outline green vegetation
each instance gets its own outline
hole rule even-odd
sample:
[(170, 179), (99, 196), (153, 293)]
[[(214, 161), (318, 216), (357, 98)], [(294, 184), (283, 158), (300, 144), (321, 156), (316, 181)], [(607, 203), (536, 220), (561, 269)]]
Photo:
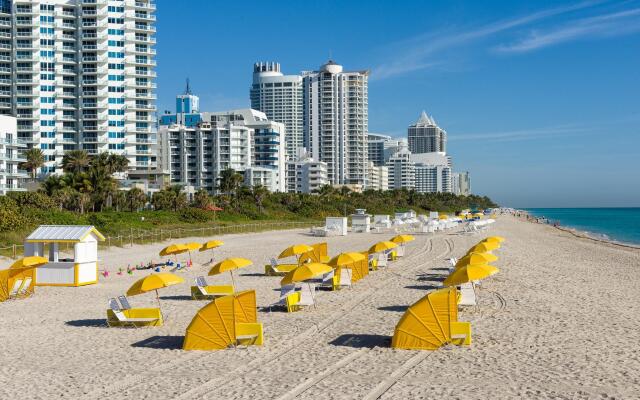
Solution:
[[(242, 185), (242, 176), (232, 170), (223, 171), (218, 183), (221, 194), (212, 197), (204, 190), (196, 192), (191, 203), (179, 186), (169, 186), (148, 198), (142, 190), (135, 188), (125, 191), (120, 189), (114, 175), (127, 169), (127, 159), (121, 156), (105, 153), (90, 158), (86, 152), (79, 150), (65, 153), (62, 164), (65, 174), (49, 176), (42, 184), (39, 192), (13, 192), (0, 198), (0, 248), (15, 244), (21, 244), (28, 233), (40, 224), (52, 224), (95, 225), (104, 235), (113, 237), (137, 235), (142, 238), (158, 230), (210, 229), (215, 226), (223, 226), (256, 222), (300, 221), (309, 223), (323, 221), (325, 217), (351, 214), (358, 208), (365, 208), (370, 214), (387, 214), (412, 209), (419, 213), (434, 211), (456, 212), (468, 208), (486, 208), (497, 206), (489, 198), (477, 196), (458, 196), (446, 193), (422, 194), (407, 190), (353, 192), (345, 187), (338, 189), (325, 185), (317, 194), (271, 193), (263, 187), (248, 188)], [(39, 164), (35, 160), (30, 166)]]

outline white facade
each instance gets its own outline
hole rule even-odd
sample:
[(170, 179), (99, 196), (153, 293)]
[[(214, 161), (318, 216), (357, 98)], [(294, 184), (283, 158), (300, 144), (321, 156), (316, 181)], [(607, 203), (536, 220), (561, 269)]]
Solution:
[(280, 64), (272, 62), (261, 62), (254, 64), (253, 75), (253, 82), (250, 91), (251, 108), (265, 113), (270, 120), (283, 123), (286, 130), (285, 140), (286, 146), (286, 160), (289, 164), (287, 179), (287, 191), (295, 192), (295, 169), (293, 165), (296, 159), (298, 149), (304, 146), (303, 141), (303, 100), (302, 77), (298, 75), (283, 75), (280, 70)]
[(368, 171), (369, 176), (368, 179), (368, 185), (367, 189), (385, 191), (389, 189), (389, 171), (387, 166), (376, 166), (370, 161)]
[(304, 136), (305, 146), (309, 151), (313, 159), (327, 163), (328, 180), (334, 185), (352, 184), (367, 187), (368, 147), (367, 143), (368, 123), (368, 71), (344, 71), (341, 65), (329, 60), (319, 71), (303, 72), (304, 122)]
[(155, 2), (151, 0), (47, 0), (15, 0), (2, 3), (9, 6), (0, 11), (0, 113), (16, 115), (18, 119), (18, 138), (27, 141), (30, 147), (40, 147), (46, 155), (46, 164), (41, 171), (45, 173), (57, 172), (65, 150), (83, 149), (92, 154), (106, 151), (127, 156), (130, 169), (151, 168), (154, 161), (148, 146), (155, 141), (155, 127), (153, 116), (155, 112)]
[(415, 189), (415, 164), (411, 159), (411, 152), (409, 151), (405, 142), (400, 142), (400, 146), (397, 152), (391, 157), (387, 163), (388, 171), (388, 181), (389, 189), (406, 189), (411, 190)]
[(452, 190), (454, 194), (467, 196), (471, 193), (469, 172), (460, 172), (458, 173), (452, 173)]
[(415, 124), (409, 126), (408, 131), (408, 136), (409, 150), (414, 153), (446, 152), (447, 133), (437, 125), (433, 117), (429, 117), (424, 110)]
[(302, 155), (295, 164), (296, 182), (296, 193), (311, 193), (318, 190), (323, 186), (330, 184), (327, 171), (328, 171), (327, 164), (323, 162), (314, 160), (307, 155)]
[(367, 136), (368, 150), (368, 160), (376, 166), (385, 165), (387, 160), (385, 157), (385, 150), (390, 144), (398, 141), (394, 140), (391, 136), (375, 133), (368, 132)]
[(422, 193), (444, 192), (449, 193), (453, 192), (452, 187), (451, 164), (450, 157), (442, 152), (432, 152), (428, 153), (411, 154), (411, 160), (415, 166), (415, 191)]
[(17, 120), (13, 117), (0, 115), (0, 195), (4, 195), (9, 191), (23, 191), (20, 184), (21, 180), (28, 177), (27, 172), (18, 169), (19, 163), (26, 161), (21, 153), (26, 147), (25, 143), (17, 139)]
[(249, 109), (242, 109), (223, 112), (202, 113), (202, 122), (194, 127), (179, 125), (161, 126), (159, 135), (161, 142), (160, 151), (164, 169), (169, 171), (172, 183), (192, 186), (197, 190), (203, 188), (211, 193), (215, 193), (218, 178), (221, 172), (230, 168), (240, 173), (252, 169), (245, 181), (251, 185), (262, 184), (272, 191), (285, 191), (284, 135), (285, 129), (283, 124), (269, 121), (264, 113)]

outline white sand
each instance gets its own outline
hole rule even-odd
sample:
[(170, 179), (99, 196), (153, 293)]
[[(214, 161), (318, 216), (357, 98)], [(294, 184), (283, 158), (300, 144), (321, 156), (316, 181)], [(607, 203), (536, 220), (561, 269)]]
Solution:
[[(490, 233), (507, 237), (496, 264), (502, 271), (483, 283), (479, 293), (481, 308), (462, 310), (460, 319), (472, 321), (473, 343), (469, 348), (451, 346), (432, 352), (390, 350), (390, 336), (404, 309), (435, 286), (446, 256), (459, 256), (485, 235), (466, 236), (447, 234), (418, 236), (403, 260), (393, 263), (389, 270), (375, 272), (349, 290), (318, 293), (318, 307), (297, 313), (259, 312), (259, 320), (264, 323), (265, 346), (212, 352), (187, 352), (179, 350), (186, 325), (206, 302), (187, 299), (192, 278), (205, 273), (208, 268), (198, 265), (184, 275), (188, 283), (161, 291), (165, 326), (133, 330), (103, 327), (107, 298), (124, 293), (131, 283), (148, 272), (119, 276), (114, 273), (117, 267), (155, 258), (163, 243), (101, 252), (102, 265), (113, 273), (97, 285), (78, 288), (39, 288), (30, 299), (0, 303), (0, 343), (0, 399), (67, 398), (99, 399), (110, 398), (190, 399), (343, 398), (423, 399), (454, 398), (468, 399), (507, 398), (640, 398), (640, 251), (581, 239), (549, 227), (502, 217)], [(240, 289), (256, 288), (259, 307), (277, 301), (280, 277), (261, 277), (265, 261), (293, 242), (319, 242), (299, 231), (224, 236), (225, 246), (216, 251), (216, 259), (231, 256), (250, 257), (257, 265), (239, 272), (236, 280)], [(348, 250), (362, 250), (390, 234), (356, 234), (328, 240), (331, 255)], [(132, 306), (154, 306), (154, 295), (131, 297)], [(209, 277), (211, 282), (226, 283), (229, 276)], [(198, 264), (208, 257), (196, 254)]]

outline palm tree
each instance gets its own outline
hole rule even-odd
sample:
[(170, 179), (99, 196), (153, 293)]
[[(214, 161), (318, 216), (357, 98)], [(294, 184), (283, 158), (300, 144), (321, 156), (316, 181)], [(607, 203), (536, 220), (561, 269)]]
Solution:
[(31, 174), (33, 180), (37, 179), (36, 178), (37, 170), (43, 166), (45, 162), (45, 156), (41, 149), (37, 148), (32, 148), (25, 151), (24, 155), (27, 160), (21, 164), (21, 168), (28, 170)]
[(144, 191), (139, 188), (134, 187), (129, 190), (126, 194), (126, 202), (131, 212), (137, 211), (145, 205), (147, 201), (147, 197), (144, 192)]
[(65, 172), (79, 173), (84, 171), (91, 164), (91, 159), (87, 151), (83, 150), (70, 150), (64, 154), (62, 162), (62, 167)]
[(268, 189), (262, 185), (258, 185), (252, 188), (252, 195), (260, 213), (264, 212), (263, 202), (266, 196), (270, 193)]
[(200, 189), (199, 191), (195, 193), (194, 198), (193, 205), (198, 208), (205, 209), (210, 205), (212, 204), (211, 198), (205, 189)]

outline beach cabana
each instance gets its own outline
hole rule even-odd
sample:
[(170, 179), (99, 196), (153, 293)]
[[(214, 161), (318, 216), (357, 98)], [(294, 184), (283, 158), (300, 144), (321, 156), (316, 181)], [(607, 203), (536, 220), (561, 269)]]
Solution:
[(415, 240), (415, 237), (413, 235), (405, 234), (401, 234), (396, 236), (391, 239), (391, 242), (398, 244), (398, 246), (396, 250), (395, 250), (397, 258), (398, 257), (403, 257), (405, 254), (405, 249), (406, 243), (410, 242)]
[[(48, 258), (48, 263), (36, 269), (36, 285), (41, 286), (80, 286), (94, 284), (98, 282), (98, 242), (106, 239), (94, 226), (46, 225), (41, 225), (26, 238), (24, 252), (25, 256), (39, 256)], [(67, 254), (62, 251), (63, 246), (67, 248), (71, 254)]]
[(392, 340), (391, 347), (400, 349), (419, 350), (435, 350), (446, 344), (471, 345), (471, 328), (469, 322), (458, 322), (457, 299), (458, 295), (456, 288), (448, 288), (435, 291), (428, 294), (409, 307), (396, 326)]
[(183, 350), (219, 350), (238, 345), (263, 345), (263, 334), (262, 323), (257, 322), (256, 296), (255, 290), (241, 292), (231, 295), (217, 298), (198, 311), (187, 328), (183, 346)]
[(368, 275), (369, 271), (367, 258), (364, 254), (356, 252), (349, 252), (345, 253), (342, 253), (334, 257), (330, 260), (329, 265), (335, 268), (336, 272), (334, 276), (334, 289), (339, 283), (342, 277), (341, 273), (344, 268), (347, 268), (351, 270), (351, 282), (354, 283)]
[(328, 255), (328, 246), (327, 242), (323, 242), (312, 245), (311, 244), (312, 250), (304, 253), (300, 255), (298, 262), (300, 265), (307, 262), (326, 263), (331, 259)]
[(44, 265), (48, 262), (48, 258), (32, 256), (20, 259), (13, 263), (9, 269), (0, 271), (0, 302), (13, 298), (21, 298), (30, 296), (33, 293), (36, 281), (35, 268)]

